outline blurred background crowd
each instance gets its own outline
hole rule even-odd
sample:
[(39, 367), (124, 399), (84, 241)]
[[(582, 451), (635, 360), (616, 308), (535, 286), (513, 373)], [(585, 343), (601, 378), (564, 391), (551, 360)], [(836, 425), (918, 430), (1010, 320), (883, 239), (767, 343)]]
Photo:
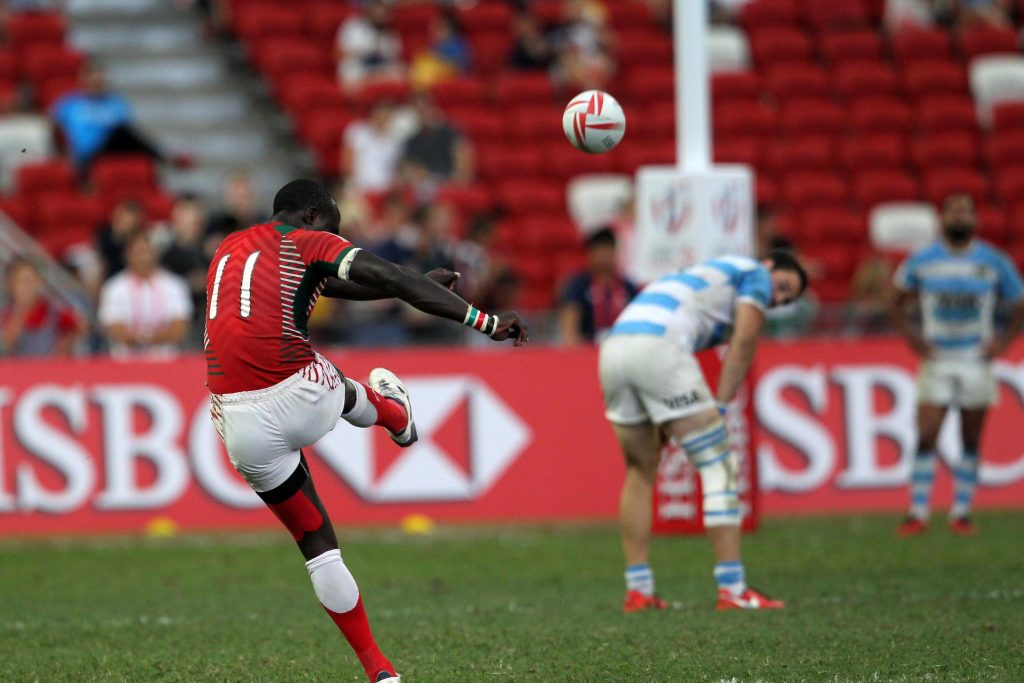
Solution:
[[(207, 266), (223, 235), (267, 219), (273, 189), (291, 177), (315, 175), (330, 184), (342, 210), (344, 236), (387, 259), (424, 270), (442, 266), (459, 272), (458, 293), (482, 308), (528, 310), (544, 340), (570, 345), (594, 342), (642, 284), (628, 273), (633, 226), (632, 173), (641, 164), (673, 163), (675, 154), (670, 0), (310, 0), (198, 0), (192, 1), (8, 0), (0, 16), (0, 174), (4, 270), (1, 352), (10, 355), (110, 353), (119, 356), (165, 356), (201, 346)], [(884, 331), (892, 268), (902, 253), (876, 242), (876, 223), (890, 219), (937, 224), (934, 206), (952, 190), (971, 193), (978, 207), (982, 235), (1019, 256), (1024, 157), (1024, 80), (1018, 24), (1024, 4), (1003, 0), (713, 0), (711, 46), (716, 160), (752, 164), (757, 171), (757, 249), (793, 248), (809, 263), (816, 298), (773, 319), (773, 331)], [(318, 341), (367, 346), (475, 343), (463, 330), (393, 302), (321, 302), (310, 324)], [(569, 147), (561, 133), (561, 109), (571, 95), (590, 88), (608, 89), (622, 101), (629, 119), (624, 143), (611, 154), (591, 158)], [(998, 97), (991, 98), (976, 65), (1002, 58)]]

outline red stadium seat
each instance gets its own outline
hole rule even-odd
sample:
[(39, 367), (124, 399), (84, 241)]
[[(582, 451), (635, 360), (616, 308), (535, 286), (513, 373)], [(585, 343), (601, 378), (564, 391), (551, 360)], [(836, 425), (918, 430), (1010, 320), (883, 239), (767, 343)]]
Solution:
[(716, 163), (736, 163), (745, 164), (756, 167), (760, 165), (763, 154), (762, 145), (759, 139), (755, 137), (744, 137), (731, 139), (715, 140), (713, 147), (713, 155)]
[(583, 154), (566, 144), (557, 146), (550, 150), (544, 155), (546, 169), (549, 174), (564, 180), (576, 175), (594, 173), (611, 173), (617, 169), (618, 160), (614, 153), (596, 154)]
[(805, 20), (815, 29), (840, 30), (854, 28), (859, 28), (867, 24), (868, 18), (867, 10), (862, 0), (843, 0), (839, 3), (835, 0), (802, 0)]
[(619, 33), (617, 52), (618, 59), (621, 64), (628, 67), (645, 66), (661, 66), (671, 64), (673, 57), (673, 45), (670, 37), (657, 30), (647, 29), (640, 30), (625, 30)]
[(1024, 165), (1024, 128), (1014, 131), (993, 133), (987, 142), (986, 155), (989, 163), (995, 170), (1008, 166), (1019, 166)]
[(828, 95), (829, 89), (829, 75), (820, 67), (808, 64), (792, 63), (780, 63), (768, 67), (765, 71), (765, 86), (774, 96), (780, 99), (785, 99), (797, 97), (823, 97)]
[(626, 0), (620, 2), (606, 3), (605, 7), (608, 13), (608, 21), (615, 29), (620, 30), (628, 28), (649, 28), (655, 26), (655, 18), (648, 3), (636, 0)]
[(69, 162), (61, 160), (21, 164), (15, 174), (15, 186), (19, 195), (30, 195), (42, 192), (61, 191), (72, 191), (77, 187), (78, 177), (74, 168)]
[(761, 135), (770, 135), (775, 134), (778, 120), (778, 116), (774, 110), (759, 104), (734, 103), (715, 110), (713, 118), (713, 126), (716, 135), (731, 136), (756, 134)]
[(886, 169), (877, 169), (860, 173), (855, 176), (853, 186), (856, 199), (864, 209), (869, 209), (879, 203), (891, 201), (912, 201), (920, 198), (920, 188), (918, 183), (909, 173), (900, 170)]
[(993, 105), (992, 113), (994, 130), (998, 133), (1005, 132), (1018, 131), (1024, 129), (1024, 102), (1006, 102)]
[(504, 117), (496, 112), (491, 108), (477, 107), (452, 107), (447, 110), (449, 117), (455, 122), (459, 129), (476, 143), (481, 144), (487, 141), (494, 141), (501, 140), (506, 133)]
[(990, 206), (981, 205), (976, 210), (978, 217), (978, 233), (984, 239), (992, 241), (1001, 246), (1006, 246), (1012, 236), (1007, 215), (1003, 210)]
[(951, 56), (951, 42), (949, 32), (942, 29), (906, 28), (900, 30), (891, 37), (891, 47), (894, 55), (900, 62), (911, 62), (921, 60), (949, 60)]
[(31, 200), (25, 197), (19, 195), (17, 196), (0, 196), (0, 212), (4, 213), (13, 221), (20, 226), (25, 227), (32, 213), (32, 204)]
[(299, 74), (305, 73), (314, 74), (333, 75), (333, 63), (327, 51), (306, 41), (290, 38), (262, 40), (253, 54), (255, 62), (263, 74), (273, 82), (283, 79), (290, 79)]
[(959, 131), (952, 131), (921, 138), (914, 142), (912, 149), (912, 157), (917, 168), (923, 171), (946, 167), (956, 167), (975, 166), (978, 161), (978, 144), (976, 135)]
[(773, 26), (758, 29), (750, 35), (751, 48), (755, 63), (759, 67), (778, 62), (805, 62), (811, 59), (813, 51), (811, 43), (806, 34), (796, 28)]
[(841, 132), (844, 126), (844, 114), (843, 109), (833, 102), (825, 99), (802, 99), (791, 100), (784, 105), (780, 117), (780, 123), (783, 131), (792, 135), (820, 134), (835, 135)]
[(1003, 53), (1014, 54), (1019, 53), (1019, 45), (1016, 33), (1013, 29), (991, 26), (974, 26), (963, 30), (960, 36), (959, 43), (960, 50), (965, 59), (969, 61), (980, 55)]
[(156, 173), (153, 159), (144, 155), (128, 154), (103, 156), (92, 163), (89, 174), (90, 181), (99, 194), (106, 194), (122, 190), (149, 190), (156, 187)]
[(393, 102), (399, 102), (405, 100), (409, 95), (411, 90), (409, 82), (399, 79), (392, 80), (377, 80), (364, 83), (355, 91), (347, 91), (354, 107), (359, 111), (368, 112), (371, 107), (379, 101), (386, 100)]
[(309, 146), (316, 148), (323, 148), (336, 147), (340, 145), (345, 129), (355, 119), (333, 108), (313, 108), (304, 113), (299, 122), (299, 135)]
[(305, 19), (304, 36), (321, 45), (333, 45), (340, 26), (346, 19), (357, 11), (355, 7), (347, 3), (340, 3), (333, 0), (305, 0), (303, 4)]
[(766, 26), (792, 26), (796, 24), (799, 16), (799, 12), (795, 0), (754, 0), (743, 5), (740, 10), (738, 20), (740, 24), (748, 33)]
[(507, 30), (513, 20), (513, 13), (511, 5), (507, 3), (476, 3), (465, 9), (459, 9), (456, 13), (457, 19), (467, 33), (490, 30)]
[(1016, 166), (1009, 166), (999, 169), (995, 181), (997, 193), (1002, 200), (1007, 203), (1019, 203), (1024, 196), (1024, 164)]
[(795, 210), (830, 207), (844, 207), (848, 201), (848, 195), (846, 183), (839, 176), (830, 173), (814, 172), (800, 172), (787, 175), (784, 179), (782, 197), (790, 209)]
[(501, 206), (511, 213), (516, 214), (550, 211), (555, 212), (565, 212), (564, 190), (559, 186), (540, 180), (512, 180), (501, 183), (498, 188), (498, 199)]
[(711, 74), (711, 86), (712, 100), (715, 106), (722, 104), (729, 101), (738, 100), (756, 101), (761, 95), (761, 82), (757, 74), (753, 72), (729, 72), (727, 73)]
[(70, 256), (69, 252), (76, 247), (91, 245), (95, 241), (95, 225), (85, 222), (72, 222), (61, 224), (58, 229), (53, 229), (40, 233), (36, 233), (32, 236), (48, 254), (56, 260), (62, 261)]
[(103, 205), (98, 199), (72, 191), (66, 192), (50, 192), (40, 195), (38, 203), (39, 215), (42, 225), (50, 229), (61, 229), (63, 225), (78, 224), (89, 224), (95, 229), (106, 219)]
[[(478, 145), (476, 157), (477, 170), (481, 178), (496, 180), (511, 178), (535, 179), (544, 174), (546, 170), (545, 153), (543, 149), (538, 146), (513, 146), (496, 143)], [(579, 153), (567, 145), (568, 151)]]
[(36, 102), (41, 110), (47, 110), (62, 96), (80, 88), (80, 84), (77, 77), (71, 77), (63, 76), (48, 79), (41, 83), (36, 85), (35, 91), (35, 96)]
[(471, 77), (462, 77), (440, 82), (434, 86), (431, 93), (435, 100), (443, 109), (451, 106), (480, 105), (484, 103), (487, 93), (484, 83), (479, 78)]
[(347, 95), (343, 92), (335, 78), (319, 74), (293, 74), (279, 84), (276, 94), (278, 100), (284, 108), (299, 121), (305, 113), (315, 109), (328, 109), (338, 112), (347, 112), (350, 105)]
[(16, 79), (20, 75), (18, 62), (13, 51), (8, 49), (2, 49), (0, 52), (0, 80), (7, 81)]
[(562, 126), (562, 117), (563, 111), (562, 107), (533, 105), (514, 108), (507, 120), (510, 125), (504, 132), (505, 136), (510, 133), (518, 138), (522, 144), (535, 144), (543, 140), (565, 142), (565, 136)]
[(898, 77), (892, 69), (880, 62), (849, 62), (838, 67), (835, 76), (836, 91), (842, 97), (850, 100), (865, 97), (898, 95), (900, 89)]
[(757, 206), (774, 207), (778, 205), (780, 198), (780, 190), (778, 185), (774, 180), (767, 178), (761, 174), (755, 176), (755, 197)]
[(977, 114), (973, 100), (965, 96), (961, 97), (949, 96), (938, 96), (921, 100), (918, 117), (922, 129), (927, 132), (951, 131), (956, 130), (975, 134), (978, 128)]
[(812, 209), (805, 211), (799, 219), (801, 236), (806, 239), (815, 241), (832, 243), (843, 242), (858, 244), (865, 242), (868, 235), (867, 223), (862, 213), (846, 209), (832, 208)]
[(501, 77), (496, 88), (496, 95), (499, 103), (515, 107), (532, 103), (550, 103), (554, 100), (555, 92), (550, 76), (545, 72), (518, 72), (510, 71)]
[(147, 217), (152, 221), (166, 221), (170, 219), (175, 202), (175, 197), (167, 193), (160, 190), (155, 190), (141, 196), (141, 201)]
[(910, 107), (900, 99), (875, 97), (863, 99), (853, 102), (850, 117), (852, 128), (856, 131), (863, 133), (880, 133), (885, 132), (907, 134), (914, 126), (914, 115)]
[(252, 48), (258, 47), (259, 41), (290, 36), (301, 37), (303, 33), (305, 20), (303, 10), (296, 6), (286, 6), (264, 2), (249, 2), (238, 6), (238, 13), (234, 20), (234, 27), (239, 36)]
[(831, 171), (835, 163), (835, 149), (833, 138), (826, 136), (802, 136), (792, 139), (784, 138), (773, 142), (768, 148), (767, 159), (767, 166), (774, 171), (783, 174), (804, 171)]
[(988, 190), (985, 178), (975, 168), (966, 167), (957, 169), (949, 168), (932, 171), (925, 175), (925, 198), (939, 207), (949, 195), (959, 192), (966, 192), (972, 196), (976, 204), (986, 203)]
[(446, 185), (439, 188), (436, 201), (440, 203), (447, 202), (453, 204), (463, 215), (474, 216), (488, 212), (493, 208), (494, 198), (488, 186), (476, 184), (478, 185)]
[[(431, 23), (440, 15), (440, 10), (436, 3), (403, 3), (400, 7), (396, 7), (392, 13), (392, 25), (397, 32), (404, 35), (414, 32), (418, 32), (426, 35), (430, 30)], [(463, 27), (469, 35), (485, 28), (477, 25), (470, 27), (463, 24)]]
[(634, 144), (614, 153), (613, 157), (616, 162), (616, 170), (626, 173), (632, 173), (641, 165), (674, 165), (676, 161), (676, 150), (674, 146), (659, 143), (647, 144)]
[(820, 38), (819, 51), (828, 61), (835, 64), (853, 61), (882, 61), (884, 54), (884, 44), (878, 32), (871, 30), (856, 30), (842, 33), (826, 33)]
[(960, 64), (944, 60), (928, 60), (915, 62), (907, 66), (903, 72), (903, 83), (907, 93), (916, 98), (920, 98), (940, 94), (962, 95), (967, 92), (967, 74)]
[(655, 69), (651, 68), (634, 70), (630, 72), (626, 84), (625, 92), (629, 100), (639, 102), (673, 101), (675, 84), (675, 78), (674, 71), (669, 67)]
[(886, 133), (859, 136), (843, 140), (839, 148), (839, 157), (843, 166), (849, 171), (854, 173), (865, 170), (874, 169), (900, 169), (905, 166), (907, 155), (907, 145), (905, 137), (899, 134)]
[(63, 16), (58, 12), (27, 12), (12, 14), (6, 21), (6, 34), (18, 51), (28, 45), (48, 44), (59, 45), (64, 43), (66, 28), (66, 23)]
[(38, 83), (51, 78), (64, 77), (77, 78), (85, 59), (83, 54), (60, 45), (39, 44), (26, 47), (20, 55), (23, 75), (32, 81)]

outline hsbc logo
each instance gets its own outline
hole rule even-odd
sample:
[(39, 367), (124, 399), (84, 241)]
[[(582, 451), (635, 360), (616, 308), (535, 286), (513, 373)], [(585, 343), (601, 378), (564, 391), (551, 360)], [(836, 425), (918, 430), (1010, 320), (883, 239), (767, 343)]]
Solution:
[(324, 461), (367, 501), (378, 502), (463, 501), (478, 499), (502, 476), (530, 442), (530, 430), (514, 411), (481, 380), (470, 376), (446, 376), (435, 378), (421, 378), (408, 381), (419, 438), (418, 443), (407, 449), (399, 449), (380, 428), (358, 429), (343, 421), (315, 446)]

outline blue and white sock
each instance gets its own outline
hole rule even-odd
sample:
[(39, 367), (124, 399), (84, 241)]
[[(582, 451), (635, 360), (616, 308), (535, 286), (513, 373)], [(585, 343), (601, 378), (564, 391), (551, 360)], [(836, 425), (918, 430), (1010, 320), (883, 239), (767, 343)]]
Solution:
[(647, 563), (627, 566), (625, 573), (626, 587), (628, 591), (636, 591), (648, 597), (654, 596), (654, 576), (653, 571)]
[(743, 563), (740, 561), (732, 561), (728, 562), (720, 562), (715, 564), (713, 573), (719, 589), (725, 589), (734, 595), (740, 595), (746, 590), (745, 575)]
[(930, 451), (919, 451), (915, 454), (912, 466), (910, 487), (911, 495), (911, 501), (909, 515), (914, 518), (924, 521), (930, 517), (930, 499), (934, 477), (935, 463), (935, 454)]
[(954, 468), (954, 502), (950, 512), (950, 517), (954, 519), (969, 516), (971, 509), (974, 492), (977, 484), (979, 461), (979, 453), (975, 450), (971, 451), (965, 450), (960, 461)]

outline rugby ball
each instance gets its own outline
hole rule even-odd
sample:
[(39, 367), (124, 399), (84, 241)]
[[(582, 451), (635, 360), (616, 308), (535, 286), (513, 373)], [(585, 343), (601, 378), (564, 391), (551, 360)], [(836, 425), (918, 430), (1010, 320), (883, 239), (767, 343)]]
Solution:
[(622, 108), (615, 98), (605, 92), (597, 90), (587, 90), (572, 98), (563, 113), (563, 130), (570, 143), (578, 149), (591, 154), (600, 154), (611, 150), (622, 140), (625, 130), (626, 121)]

